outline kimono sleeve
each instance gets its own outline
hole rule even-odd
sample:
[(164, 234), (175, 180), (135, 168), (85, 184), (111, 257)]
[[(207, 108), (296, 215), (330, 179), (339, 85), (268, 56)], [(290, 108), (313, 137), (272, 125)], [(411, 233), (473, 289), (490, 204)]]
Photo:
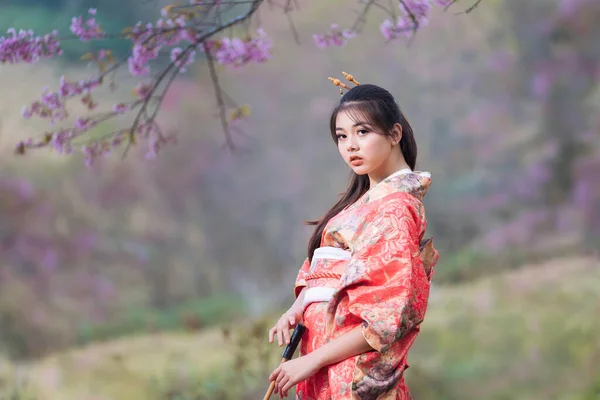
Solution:
[(401, 339), (409, 332), (423, 321), (429, 294), (429, 281), (419, 255), (419, 245), (423, 225), (421, 202), (408, 193), (398, 193), (383, 199), (381, 204), (357, 234), (351, 258), (345, 272), (342, 283), (348, 297), (349, 312), (362, 320), (363, 335), (372, 348), (380, 352), (385, 352), (392, 344)]
[(306, 277), (309, 273), (310, 267), (310, 262), (308, 256), (303, 263), (299, 271), (295, 282), (294, 289), (294, 294), (296, 298), (298, 297), (302, 288), (307, 286)]

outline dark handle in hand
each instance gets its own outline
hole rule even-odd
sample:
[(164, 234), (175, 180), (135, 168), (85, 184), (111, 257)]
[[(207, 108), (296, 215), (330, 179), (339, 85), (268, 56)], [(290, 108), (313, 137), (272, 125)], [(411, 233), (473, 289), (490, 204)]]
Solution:
[(284, 350), (282, 354), (282, 358), (286, 360), (290, 360), (293, 356), (300, 341), (306, 329), (306, 327), (302, 324), (297, 324), (292, 335), (289, 343)]
[[(301, 324), (297, 324), (292, 335), (290, 339), (290, 343), (286, 347), (282, 355), (282, 363), (288, 361), (292, 358), (299, 343), (303, 335), (306, 330), (305, 326)], [(275, 387), (275, 381), (271, 381), (270, 385), (265, 395), (263, 400), (269, 400), (272, 393)]]

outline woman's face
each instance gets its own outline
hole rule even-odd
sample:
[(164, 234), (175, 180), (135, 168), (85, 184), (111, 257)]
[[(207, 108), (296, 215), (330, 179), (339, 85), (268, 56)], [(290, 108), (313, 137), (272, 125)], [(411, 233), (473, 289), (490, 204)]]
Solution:
[(365, 121), (353, 119), (347, 112), (342, 111), (338, 113), (336, 120), (336, 132), (338, 148), (341, 155), (344, 160), (356, 174), (360, 175), (369, 174), (377, 174), (379, 170), (387, 168), (391, 158), (397, 153), (399, 153), (398, 148), (394, 145), (400, 140), (387, 135), (381, 134), (375, 131), (373, 127)]

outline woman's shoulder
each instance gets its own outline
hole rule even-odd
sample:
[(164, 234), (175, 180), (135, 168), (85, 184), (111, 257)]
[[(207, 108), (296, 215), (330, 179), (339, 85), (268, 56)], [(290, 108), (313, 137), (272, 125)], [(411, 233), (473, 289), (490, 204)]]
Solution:
[(409, 192), (403, 191), (394, 191), (386, 195), (377, 201), (372, 214), (374, 219), (383, 220), (402, 218), (410, 216), (416, 221), (420, 221), (424, 212), (424, 208), (421, 200)]
[(431, 176), (430, 172), (413, 171), (397, 174), (395, 174), (385, 179), (378, 185), (374, 189), (370, 196), (370, 201), (380, 200), (383, 206), (387, 203), (394, 203), (406, 201), (412, 204), (416, 199), (419, 204), (426, 195), (431, 184)]

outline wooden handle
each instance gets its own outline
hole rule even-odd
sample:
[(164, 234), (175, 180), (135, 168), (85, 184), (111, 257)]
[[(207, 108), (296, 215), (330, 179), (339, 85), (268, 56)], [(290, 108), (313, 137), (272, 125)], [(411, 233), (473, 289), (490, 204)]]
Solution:
[(275, 381), (272, 381), (267, 391), (263, 400), (269, 400), (274, 390), (275, 386)]
[[(290, 360), (293, 356), (295, 352), (306, 329), (306, 327), (302, 324), (298, 324), (295, 329), (290, 339), (290, 343), (287, 345), (282, 354), (282, 359), (280, 365), (285, 362)], [(275, 381), (272, 381), (265, 395), (263, 400), (269, 400), (274, 390), (275, 386)]]

